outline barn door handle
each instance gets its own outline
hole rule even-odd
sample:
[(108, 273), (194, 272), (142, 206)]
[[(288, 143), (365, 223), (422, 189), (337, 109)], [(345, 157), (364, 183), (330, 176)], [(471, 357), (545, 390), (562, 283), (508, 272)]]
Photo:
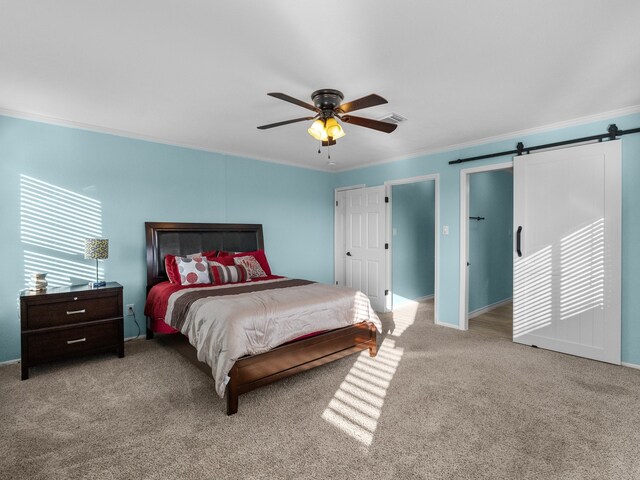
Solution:
[(521, 238), (522, 226), (519, 226), (517, 230), (516, 246), (516, 250), (518, 255), (518, 257), (522, 257), (521, 246)]
[(347, 257), (348, 256), (352, 256), (351, 252), (346, 252)]

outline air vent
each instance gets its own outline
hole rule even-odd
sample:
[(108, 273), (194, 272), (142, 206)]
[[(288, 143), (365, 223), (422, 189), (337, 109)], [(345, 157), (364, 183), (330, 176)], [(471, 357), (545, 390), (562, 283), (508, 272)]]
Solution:
[(407, 120), (408, 119), (396, 113), (392, 112), (392, 113), (386, 115), (378, 119), (379, 120), (384, 122), (398, 124)]

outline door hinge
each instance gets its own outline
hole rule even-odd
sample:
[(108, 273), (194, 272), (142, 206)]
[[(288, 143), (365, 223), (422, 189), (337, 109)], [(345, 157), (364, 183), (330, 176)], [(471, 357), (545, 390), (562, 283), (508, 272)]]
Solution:
[(385, 296), (389, 295), (389, 290), (385, 290), (384, 295), (385, 293)]
[(336, 207), (338, 207), (338, 203), (340, 202), (336, 201), (335, 204), (336, 202)]
[(389, 203), (389, 197), (387, 196), (385, 196), (385, 203)]
[(389, 248), (389, 244), (387, 243), (385, 243), (385, 250), (388, 250)]
[(339, 285), (339, 282), (337, 281), (334, 283), (337, 285)]

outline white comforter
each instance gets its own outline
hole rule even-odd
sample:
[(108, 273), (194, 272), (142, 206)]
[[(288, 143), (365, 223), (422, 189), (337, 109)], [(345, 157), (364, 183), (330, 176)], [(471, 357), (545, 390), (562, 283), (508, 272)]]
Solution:
[[(314, 283), (307, 285), (273, 289), (207, 298), (194, 301), (189, 308), (179, 328), (197, 350), (197, 358), (211, 366), (218, 396), (223, 397), (229, 378), (228, 374), (236, 360), (244, 356), (262, 353), (301, 336), (319, 331), (335, 329), (366, 321), (373, 322), (380, 332), (381, 324), (364, 293), (348, 288)], [(175, 301), (191, 290), (182, 290), (170, 295), (166, 318), (171, 319)], [(236, 288), (239, 284), (234, 284), (207, 288)], [(289, 279), (275, 279), (258, 283), (285, 281)]]

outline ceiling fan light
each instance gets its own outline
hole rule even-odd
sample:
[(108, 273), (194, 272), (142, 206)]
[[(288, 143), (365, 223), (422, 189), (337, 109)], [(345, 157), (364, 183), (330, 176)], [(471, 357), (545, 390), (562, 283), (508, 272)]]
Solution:
[(345, 132), (335, 118), (331, 117), (326, 120), (325, 129), (328, 137), (332, 137), (335, 141), (336, 140), (345, 136)]
[(311, 136), (317, 140), (323, 140), (323, 135), (325, 141), (327, 136), (325, 129), (325, 123), (322, 119), (318, 119), (313, 122), (311, 126), (308, 130), (308, 132)]

